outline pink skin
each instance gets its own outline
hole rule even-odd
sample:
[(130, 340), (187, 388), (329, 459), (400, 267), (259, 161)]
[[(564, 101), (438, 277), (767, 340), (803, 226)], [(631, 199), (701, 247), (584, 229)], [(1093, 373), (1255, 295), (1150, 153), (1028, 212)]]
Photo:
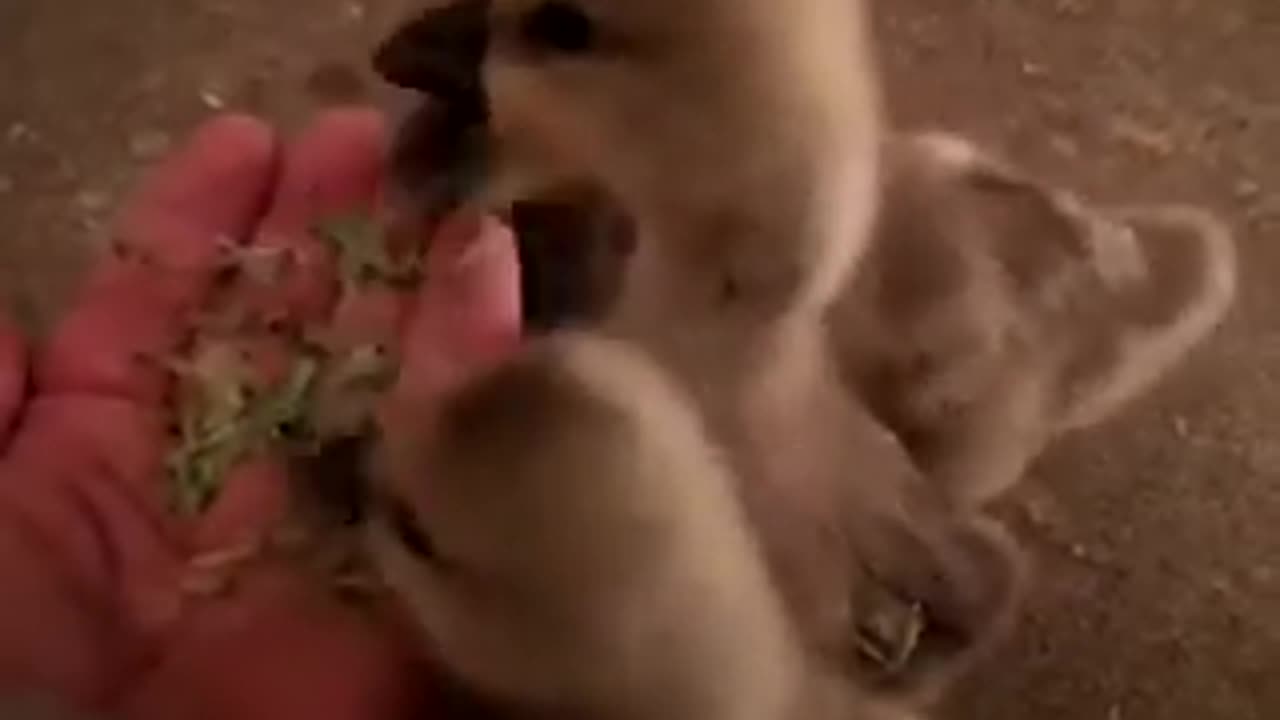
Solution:
[(376, 207), (387, 135), (379, 115), (353, 108), (325, 114), (286, 148), (272, 130), (251, 117), (229, 116), (209, 122), (147, 179), (119, 218), (119, 237), (134, 251), (103, 260), (46, 346), (29, 358), (20, 334), (0, 318), (0, 605), (0, 694), (35, 687), (51, 689), (79, 703), (127, 718), (348, 719), (413, 717), (423, 692), (421, 678), (389, 622), (349, 610), (284, 566), (254, 566), (227, 596), (193, 599), (178, 592), (185, 564), (194, 555), (251, 538), (280, 516), (289, 501), (280, 462), (266, 457), (237, 469), (218, 503), (202, 519), (181, 522), (164, 509), (165, 398), (171, 376), (146, 358), (167, 356), (189, 338), (191, 319), (214, 289), (222, 242), (289, 246), (307, 261), (270, 291), (251, 298), (292, 323), (328, 323), (337, 337), (365, 336), (371, 330), (398, 337), (406, 352), (403, 380), (392, 400), (430, 403), (515, 347), (519, 334), (516, 259), (509, 232), (491, 220), (461, 218), (436, 231), (426, 262), (433, 283), (416, 297), (381, 294), (338, 304), (332, 259), (307, 228), (332, 214)]

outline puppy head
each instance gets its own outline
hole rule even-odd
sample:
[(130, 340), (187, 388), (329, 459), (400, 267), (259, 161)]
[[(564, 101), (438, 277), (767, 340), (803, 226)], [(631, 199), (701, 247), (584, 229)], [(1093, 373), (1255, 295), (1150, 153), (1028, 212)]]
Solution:
[[(802, 258), (827, 294), (858, 242), (825, 243), (826, 237), (862, 237), (873, 191), (879, 107), (860, 2), (845, 0), (802, 0), (782, 6), (760, 0), (699, 0), (690, 3), (599, 0), (459, 0), (423, 14), (396, 33), (379, 52), (377, 66), (390, 81), (478, 111), (458, 113), (484, 125), (485, 143), (454, 142), (474, 149), (450, 160), (464, 165), (471, 200), (502, 211), (513, 202), (532, 200), (565, 184), (594, 185), (642, 228), (641, 235), (672, 239), (674, 226), (702, 238), (735, 238), (761, 226), (772, 237), (795, 238)], [(707, 249), (710, 263), (724, 262), (726, 239)], [(432, 125), (420, 119), (404, 130), (412, 135)], [(430, 160), (433, 173), (456, 174)], [(788, 249), (770, 248), (772, 258)], [(471, 174), (478, 161), (485, 171)], [(802, 244), (816, 237), (814, 249)]]
[[(871, 125), (877, 109), (865, 51), (860, 3), (841, 0), (803, 0), (785, 8), (757, 0), (700, 0), (688, 3), (611, 0), (458, 0), (426, 11), (399, 29), (379, 50), (374, 65), (391, 83), (423, 92), (467, 111), (465, 115), (489, 122), (504, 167), (497, 172), (519, 188), (556, 182), (562, 174), (587, 174), (610, 185), (675, 185), (690, 189), (685, 176), (714, 170), (722, 177), (763, 173), (758, 156), (767, 147), (780, 155), (838, 151), (834, 138), (855, 133), (849, 122)], [(713, 169), (698, 161), (711, 159), (723, 164)]]
[(563, 336), (502, 369), (459, 396), (427, 436), (389, 437), (377, 473), (384, 494), (371, 529), (372, 553), (425, 632), (427, 643), (443, 665), (468, 685), (514, 702), (589, 711), (628, 706), (668, 717), (733, 717), (751, 704), (780, 702), (791, 658), (782, 611), (738, 509), (731, 482), (706, 447), (702, 432), (680, 397), (649, 366), (626, 351), (598, 341)]

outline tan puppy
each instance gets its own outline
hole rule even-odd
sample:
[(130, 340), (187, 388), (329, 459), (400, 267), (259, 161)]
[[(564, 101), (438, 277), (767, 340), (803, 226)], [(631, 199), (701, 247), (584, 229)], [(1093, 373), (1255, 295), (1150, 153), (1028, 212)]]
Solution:
[(832, 335), (849, 384), (902, 439), (928, 475), (962, 504), (981, 504), (1001, 494), (1019, 479), (1032, 459), (1058, 434), (1103, 421), (1164, 376), (1222, 320), (1235, 295), (1236, 255), (1229, 232), (1208, 212), (1183, 206), (1090, 207), (1078, 198), (1018, 173), (958, 137), (941, 133), (896, 137), (886, 151), (883, 198), (873, 245), (830, 316)]
[[(865, 234), (874, 212), (879, 118), (875, 77), (861, 4), (844, 0), (800, 0), (785, 7), (761, 0), (701, 0), (693, 3), (495, 0), (486, 7), (456, 4), (409, 26), (385, 47), (378, 64), (392, 81), (440, 94), (480, 108), (492, 140), (467, 161), (489, 168), (474, 192), (488, 204), (530, 198), (582, 183), (594, 185), (632, 221), (635, 243), (618, 296), (597, 327), (650, 355), (690, 397), (733, 474), (805, 647), (864, 684), (906, 695), (938, 688), (1004, 628), (1020, 575), (1015, 553), (999, 531), (952, 517), (892, 437), (867, 414), (856, 395), (846, 392), (828, 346), (825, 314), (865, 246)], [(452, 77), (457, 62), (420, 60), (414, 52), (442, 52), (473, 58), (478, 42), (485, 47), (479, 76)], [(447, 38), (467, 39), (451, 49)]]
[(463, 682), (532, 717), (691, 720), (863, 719), (904, 717), (813, 671), (795, 640), (739, 504), (734, 484), (688, 402), (656, 367), (627, 347), (585, 336), (563, 335), (540, 344), (460, 395), (442, 414), (395, 424), (412, 432), (388, 435), (380, 459), (381, 494), (371, 527), (372, 553), (420, 623), (437, 658)]

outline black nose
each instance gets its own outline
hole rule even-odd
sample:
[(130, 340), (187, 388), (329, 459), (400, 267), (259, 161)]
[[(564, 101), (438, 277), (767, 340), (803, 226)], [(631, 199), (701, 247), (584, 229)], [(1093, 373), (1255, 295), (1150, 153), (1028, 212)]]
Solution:
[(377, 50), (374, 57), (374, 68), (379, 75), (393, 85), (426, 93), (445, 103), (475, 107), (483, 105), (481, 69), (488, 43), (488, 4), (483, 0), (454, 0), (445, 6), (426, 10), (394, 32)]

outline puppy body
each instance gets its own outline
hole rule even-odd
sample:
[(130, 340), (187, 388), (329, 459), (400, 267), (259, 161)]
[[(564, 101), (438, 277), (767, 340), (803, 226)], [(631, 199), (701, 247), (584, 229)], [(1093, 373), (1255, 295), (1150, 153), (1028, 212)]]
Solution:
[(389, 580), (407, 601), (440, 660), (464, 682), (541, 717), (716, 720), (893, 719), (904, 717), (813, 670), (792, 631), (738, 502), (735, 485), (688, 401), (656, 366), (625, 346), (585, 336), (563, 335), (546, 341), (462, 393), (440, 417), (397, 427), (436, 428), (431, 434), (389, 435), (380, 460), (386, 500), (371, 529), (371, 545)]
[[(489, 45), (482, 67), (492, 145), (490, 199), (524, 199), (580, 182), (598, 187), (632, 222), (636, 240), (618, 288), (595, 328), (641, 351), (667, 374), (705, 421), (710, 443), (721, 449), (805, 652), (855, 688), (872, 685), (905, 697), (936, 686), (1003, 628), (1018, 583), (1017, 555), (1000, 534), (950, 516), (891, 435), (878, 426), (855, 395), (845, 392), (828, 344), (826, 313), (862, 253), (874, 211), (879, 147), (879, 99), (861, 2), (801, 0), (784, 8), (763, 0), (703, 0), (687, 3), (580, 0), (554, 14), (588, 22), (599, 42), (585, 53), (537, 45), (547, 2), (495, 0), (484, 17)], [(928, 629), (883, 641), (919, 651), (919, 662), (865, 663), (859, 625), (885, 608), (900, 616), (919, 610)], [(627, 472), (614, 458), (591, 463), (585, 447), (555, 458), (562, 472)], [(692, 465), (685, 481), (700, 482)]]
[(957, 137), (937, 133), (894, 137), (885, 153), (883, 200), (873, 244), (829, 317), (833, 343), (852, 393), (867, 399), (877, 416), (901, 436), (925, 473), (960, 504), (982, 504), (1002, 494), (1021, 477), (1030, 461), (1059, 433), (1100, 423), (1147, 389), (1172, 368), (1221, 321), (1235, 296), (1235, 250), (1227, 230), (1206, 211), (1178, 206), (1098, 208), (1018, 173)]
[[(576, 4), (600, 29), (599, 53), (576, 58), (530, 57), (495, 43), (484, 66), (496, 147), (504, 156), (496, 183), (524, 189), (582, 180), (597, 184), (632, 221), (636, 238), (617, 297), (599, 324), (599, 331), (641, 349), (685, 389), (738, 482), (748, 515), (759, 533), (773, 574), (807, 649), (850, 678), (906, 696), (931, 694), (1005, 628), (1021, 574), (1017, 554), (1000, 534), (951, 517), (897, 443), (844, 388), (830, 349), (824, 315), (863, 254), (876, 204), (880, 122), (878, 88), (862, 3), (845, 0), (801, 0), (785, 8), (760, 0), (707, 0), (681, 4), (580, 0)], [(864, 662), (859, 625), (886, 605), (899, 612), (918, 605), (929, 623), (909, 664), (885, 670)], [(498, 0), (489, 15), (496, 34), (536, 3)]]

